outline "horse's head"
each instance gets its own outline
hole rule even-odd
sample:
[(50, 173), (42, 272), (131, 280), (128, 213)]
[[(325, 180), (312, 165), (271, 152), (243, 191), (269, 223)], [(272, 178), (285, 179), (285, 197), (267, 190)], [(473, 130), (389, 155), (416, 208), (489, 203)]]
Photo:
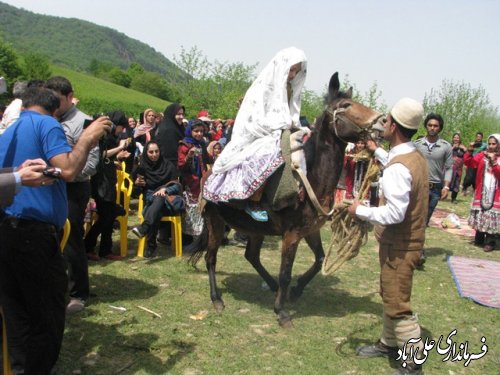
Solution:
[(352, 99), (352, 87), (346, 92), (341, 92), (338, 73), (334, 73), (330, 79), (325, 120), (329, 121), (328, 128), (341, 140), (345, 142), (355, 142), (359, 140), (368, 140), (373, 126), (382, 115), (382, 114), (357, 102)]

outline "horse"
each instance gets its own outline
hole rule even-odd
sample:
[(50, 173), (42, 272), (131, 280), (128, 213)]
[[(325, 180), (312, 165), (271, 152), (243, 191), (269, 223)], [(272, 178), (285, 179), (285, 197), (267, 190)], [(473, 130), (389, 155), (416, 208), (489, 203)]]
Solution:
[[(323, 210), (318, 210), (312, 201), (311, 195), (292, 206), (274, 212), (265, 202), (261, 202), (262, 208), (267, 209), (269, 218), (268, 222), (257, 222), (242, 210), (232, 204), (206, 202), (203, 211), (205, 221), (204, 234), (205, 238), (204, 245), (191, 255), (190, 262), (195, 265), (206, 249), (205, 261), (209, 276), (211, 300), (216, 311), (221, 313), (225, 306), (216, 283), (216, 266), (218, 249), (223, 239), (225, 223), (234, 229), (249, 236), (244, 256), (268, 285), (271, 291), (276, 292), (274, 307), (280, 326), (285, 327), (293, 326), (289, 312), (285, 308), (285, 299), (295, 300), (302, 295), (304, 288), (320, 270), (325, 255), (322, 244), (320, 230), (329, 217), (326, 213), (333, 207), (333, 192), (336, 187), (342, 170), (345, 150), (347, 142), (355, 142), (360, 139), (367, 139), (372, 125), (381, 117), (380, 113), (352, 100), (352, 87), (345, 92), (340, 91), (338, 72), (331, 77), (326, 98), (326, 107), (321, 116), (317, 118), (316, 125), (304, 146), (307, 170), (307, 178), (317, 199)], [(260, 262), (261, 246), (266, 235), (282, 236), (281, 263), (277, 282), (269, 273)], [(291, 272), (299, 242), (303, 237), (315, 255), (314, 263), (304, 274), (298, 277), (297, 284), (288, 291), (291, 280)]]

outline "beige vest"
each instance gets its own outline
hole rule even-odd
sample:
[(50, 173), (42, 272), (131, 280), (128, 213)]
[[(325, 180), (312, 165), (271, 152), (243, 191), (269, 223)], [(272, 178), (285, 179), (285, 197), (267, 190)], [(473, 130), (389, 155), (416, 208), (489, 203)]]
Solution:
[[(375, 235), (380, 244), (387, 245), (392, 245), (395, 250), (404, 250), (409, 251), (422, 250), (425, 240), (426, 221), (428, 210), (429, 189), (428, 180), (428, 167), (426, 159), (419, 151), (415, 150), (407, 154), (395, 156), (385, 167), (386, 168), (395, 163), (402, 163), (410, 172), (412, 179), (409, 204), (404, 219), (401, 223), (386, 226), (378, 225), (375, 228)], [(382, 204), (385, 203), (382, 197)]]

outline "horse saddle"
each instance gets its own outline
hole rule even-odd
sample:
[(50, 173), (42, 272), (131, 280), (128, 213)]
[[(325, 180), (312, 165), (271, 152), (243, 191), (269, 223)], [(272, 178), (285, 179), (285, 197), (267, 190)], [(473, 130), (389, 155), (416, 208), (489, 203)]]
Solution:
[(264, 192), (264, 198), (274, 211), (278, 211), (290, 206), (294, 206), (298, 202), (299, 186), (292, 169), (292, 150), (290, 138), (291, 134), (290, 130), (283, 130), (281, 137), (281, 151), (284, 162), (268, 179)]

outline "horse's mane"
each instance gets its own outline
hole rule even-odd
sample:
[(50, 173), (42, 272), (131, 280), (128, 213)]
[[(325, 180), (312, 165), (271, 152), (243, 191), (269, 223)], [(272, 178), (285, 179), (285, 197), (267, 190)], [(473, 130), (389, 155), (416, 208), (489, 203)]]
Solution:
[(315, 123), (316, 125), (311, 133), (310, 137), (304, 145), (303, 147), (306, 159), (307, 170), (311, 170), (314, 164), (319, 135), (322, 131), (326, 114), (326, 109), (334, 104), (339, 100), (344, 99), (349, 99), (352, 97), (349, 93), (342, 91), (337, 91), (334, 97), (331, 97), (331, 94), (327, 94), (324, 96), (325, 108), (321, 115), (317, 118)]

